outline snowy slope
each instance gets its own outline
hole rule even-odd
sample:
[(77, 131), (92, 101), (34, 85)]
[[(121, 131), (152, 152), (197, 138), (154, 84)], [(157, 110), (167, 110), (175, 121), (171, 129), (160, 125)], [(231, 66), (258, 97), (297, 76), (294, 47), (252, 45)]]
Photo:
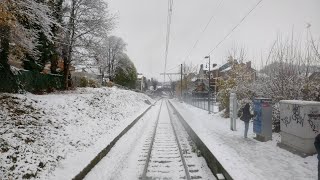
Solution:
[(244, 123), (238, 119), (237, 122), (237, 131), (230, 131), (230, 119), (222, 118), (219, 114), (209, 115), (207, 111), (202, 110), (187, 104), (181, 103), (176, 101), (172, 101), (173, 104), (187, 122), (222, 165), (229, 174), (236, 180), (309, 180), (313, 180), (317, 178), (317, 163), (318, 161), (316, 155), (303, 158), (299, 156), (280, 148), (276, 144), (281, 141), (279, 134), (275, 133), (273, 135), (273, 140), (266, 142), (260, 142), (253, 139), (254, 135), (252, 128), (252, 123), (250, 123), (248, 135), (248, 139), (243, 139)]
[(0, 94), (0, 169), (0, 179), (23, 178), (29, 178), (38, 177), (42, 179), (70, 179), (92, 160), (94, 156), (110, 142), (129, 124), (150, 105), (153, 100), (142, 94), (115, 88), (103, 88), (99, 89), (83, 88), (74, 91), (44, 95), (38, 95), (28, 94), (24, 95)]

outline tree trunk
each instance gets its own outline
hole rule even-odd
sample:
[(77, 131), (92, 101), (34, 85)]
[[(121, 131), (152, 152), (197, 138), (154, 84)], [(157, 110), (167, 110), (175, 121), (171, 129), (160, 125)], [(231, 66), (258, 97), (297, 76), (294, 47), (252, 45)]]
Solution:
[(6, 25), (0, 25), (0, 41), (1, 45), (0, 54), (0, 65), (2, 65), (4, 69), (9, 68), (8, 62), (9, 52), (9, 45), (10, 39), (9, 41), (10, 31), (10, 27)]
[(66, 41), (68, 45), (65, 45), (63, 49), (64, 69), (64, 79), (65, 89), (69, 89), (68, 88), (71, 84), (71, 79), (70, 68), (72, 57), (72, 50), (74, 41), (75, 33), (75, 19), (76, 17), (75, 12), (76, 4), (76, 0), (72, 0), (71, 8), (71, 12), (69, 21), (68, 25), (68, 29), (66, 37)]
[(0, 86), (0, 91), (9, 92), (17, 92), (19, 88), (17, 81), (14, 75), (11, 71), (10, 66), (8, 63), (9, 54), (10, 50), (10, 44), (9, 46), (10, 40), (10, 27), (7, 25), (0, 25), (0, 48), (1, 46), (0, 53), (0, 73), (3, 79), (4, 80), (8, 82), (2, 85), (4, 86)]

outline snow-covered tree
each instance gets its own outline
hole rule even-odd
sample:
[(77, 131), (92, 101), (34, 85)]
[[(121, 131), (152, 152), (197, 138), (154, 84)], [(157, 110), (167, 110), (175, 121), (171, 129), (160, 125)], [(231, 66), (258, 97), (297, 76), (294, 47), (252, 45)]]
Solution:
[(196, 88), (194, 82), (193, 84), (192, 79), (196, 77), (196, 75), (198, 72), (197, 65), (191, 64), (193, 63), (188, 64), (184, 63), (182, 69), (182, 73), (180, 67), (180, 73), (184, 74), (183, 75), (182, 84), (182, 88), (181, 85), (181, 80), (178, 80), (175, 87), (175, 91), (178, 96), (181, 96), (181, 87), (184, 94), (185, 93), (190, 93)]
[(133, 63), (130, 59), (126, 54), (123, 53), (118, 55), (118, 60), (119, 60), (115, 66), (115, 73), (114, 82), (121, 85), (129, 88), (134, 89), (136, 84), (137, 78), (137, 72), (135, 67)]
[(92, 54), (92, 48), (96, 47), (95, 44), (103, 41), (110, 31), (114, 26), (114, 17), (108, 10), (108, 5), (105, 1), (101, 0), (70, 0), (66, 2), (67, 10), (65, 21), (66, 19), (66, 31), (64, 41), (64, 46), (62, 50), (62, 54), (64, 61), (64, 68), (65, 84), (68, 88), (68, 83), (69, 71), (71, 63), (73, 60), (82, 61), (92, 59), (94, 58), (95, 54)]
[(109, 79), (111, 80), (114, 78), (115, 74), (115, 66), (119, 60), (118, 58), (121, 57), (120, 55), (125, 52), (126, 48), (126, 44), (122, 38), (115, 36), (108, 36), (110, 37), (106, 37), (99, 43), (96, 45), (98, 46), (93, 49), (95, 56), (96, 62), (98, 65), (100, 69), (101, 73), (103, 77), (107, 74)]
[[(39, 34), (41, 33), (48, 41), (52, 41), (53, 39), (51, 28), (52, 25), (57, 23), (52, 17), (52, 12), (46, 3), (41, 2), (32, 0), (2, 0), (0, 7), (0, 30), (2, 35), (1, 38), (1, 43), (6, 42), (10, 44), (10, 47), (8, 44), (9, 51), (14, 50), (18, 50), (22, 51), (24, 55), (22, 58), (24, 58), (26, 54), (36, 59), (38, 58), (40, 53), (35, 46), (39, 45)], [(10, 57), (2, 59), (4, 61)]]
[(9, 60), (16, 61), (20, 61), (23, 59), (31, 59), (37, 61), (41, 54), (37, 46), (39, 46), (40, 33), (49, 42), (53, 42), (53, 35), (51, 29), (52, 26), (57, 23), (52, 16), (52, 12), (45, 2), (30, 0), (2, 0), (0, 4), (0, 71), (3, 77), (11, 83), (9, 84), (13, 84), (12, 91), (17, 91), (19, 87), (17, 80), (13, 74), (17, 71), (12, 71), (10, 66), (8, 63)]

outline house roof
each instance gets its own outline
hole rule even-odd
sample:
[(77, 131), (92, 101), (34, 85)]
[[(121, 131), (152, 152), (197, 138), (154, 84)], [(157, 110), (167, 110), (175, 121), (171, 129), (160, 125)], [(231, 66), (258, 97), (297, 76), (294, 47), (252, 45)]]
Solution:
[(320, 72), (316, 72), (312, 73), (309, 77), (310, 80), (320, 80)]

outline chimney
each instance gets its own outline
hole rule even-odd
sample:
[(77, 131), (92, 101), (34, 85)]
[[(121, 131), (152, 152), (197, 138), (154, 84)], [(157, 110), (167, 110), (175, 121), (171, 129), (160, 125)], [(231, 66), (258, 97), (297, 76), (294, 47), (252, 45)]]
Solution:
[(251, 69), (251, 61), (247, 62), (246, 63), (246, 67), (249, 69)]

